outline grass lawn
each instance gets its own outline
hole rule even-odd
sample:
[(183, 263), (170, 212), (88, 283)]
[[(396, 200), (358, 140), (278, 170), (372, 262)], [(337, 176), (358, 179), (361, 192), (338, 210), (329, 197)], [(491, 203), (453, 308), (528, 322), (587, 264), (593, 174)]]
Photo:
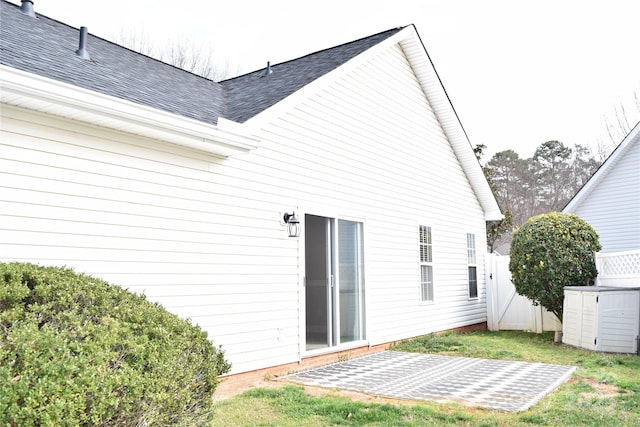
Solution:
[(392, 350), (460, 356), (570, 365), (578, 366), (571, 379), (528, 410), (514, 413), (473, 408), (453, 403), (446, 404), (433, 402), (406, 402), (382, 403), (352, 400), (333, 390), (327, 390), (320, 395), (307, 393), (303, 387), (291, 385), (271, 388), (256, 388), (217, 404), (211, 426), (422, 426), (439, 425), (464, 426), (640, 426), (640, 357), (632, 355), (617, 355), (597, 353), (553, 344), (553, 333), (538, 334), (510, 331), (493, 332), (483, 331), (463, 334), (450, 334), (427, 336), (395, 346)]

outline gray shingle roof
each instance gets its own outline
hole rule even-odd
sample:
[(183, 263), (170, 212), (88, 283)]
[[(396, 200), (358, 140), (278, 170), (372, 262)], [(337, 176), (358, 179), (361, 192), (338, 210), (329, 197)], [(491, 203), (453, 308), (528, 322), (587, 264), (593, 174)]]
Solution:
[(272, 66), (273, 74), (261, 78), (264, 69), (218, 83), (188, 72), (89, 34), (88, 39), (88, 53), (92, 59), (86, 61), (75, 54), (79, 41), (79, 30), (37, 13), (37, 19), (21, 13), (20, 6), (1, 0), (0, 5), (0, 63), (4, 65), (91, 90), (194, 119), (211, 124), (216, 124), (219, 116), (242, 123), (275, 104), (294, 92), (399, 31), (394, 29), (280, 64)]
[(297, 59), (271, 66), (272, 74), (264, 75), (264, 69), (221, 82), (226, 91), (227, 97), (227, 118), (234, 121), (243, 122), (280, 101), (308, 84), (401, 30), (397, 28), (368, 37), (301, 57)]
[(0, 46), (0, 62), (5, 65), (91, 90), (209, 123), (215, 124), (222, 110), (223, 88), (214, 82), (137, 53), (95, 36), (88, 35), (88, 50), (91, 60), (84, 60), (75, 54), (79, 41), (79, 30), (38, 14), (37, 19), (23, 14), (18, 6), (2, 1), (1, 7)]

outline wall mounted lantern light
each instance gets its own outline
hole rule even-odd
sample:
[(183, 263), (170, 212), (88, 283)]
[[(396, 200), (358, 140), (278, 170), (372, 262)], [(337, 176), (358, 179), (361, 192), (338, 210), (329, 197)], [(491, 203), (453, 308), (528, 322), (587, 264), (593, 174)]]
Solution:
[(294, 212), (290, 214), (285, 212), (283, 217), (284, 223), (288, 225), (288, 237), (299, 237), (301, 230), (301, 225), (299, 220)]

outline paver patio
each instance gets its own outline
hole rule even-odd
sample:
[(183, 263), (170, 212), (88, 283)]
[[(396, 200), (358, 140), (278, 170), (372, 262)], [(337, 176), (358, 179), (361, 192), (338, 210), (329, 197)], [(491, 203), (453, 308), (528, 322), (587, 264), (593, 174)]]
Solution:
[(508, 411), (519, 411), (526, 410), (569, 378), (576, 367), (572, 366), (459, 357), (389, 351), (385, 351), (354, 359), (288, 375), (282, 379), (305, 385), (350, 390), (384, 397), (417, 400), (455, 401), (466, 405)]

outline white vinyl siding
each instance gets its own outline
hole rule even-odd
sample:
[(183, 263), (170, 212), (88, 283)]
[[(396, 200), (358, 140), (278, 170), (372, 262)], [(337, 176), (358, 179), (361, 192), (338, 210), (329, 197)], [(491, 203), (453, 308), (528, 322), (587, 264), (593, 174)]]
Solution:
[[(261, 133), (261, 154), (276, 164), (286, 164), (291, 177), (288, 187), (292, 198), (298, 200), (301, 207), (312, 206), (367, 219), (365, 258), (367, 285), (367, 337), (371, 345), (486, 321), (485, 297), (480, 283), (478, 300), (468, 301), (467, 262), (459, 236), (469, 230), (484, 240), (485, 226), (482, 209), (452, 148), (445, 136), (401, 49), (397, 46), (346, 74), (313, 96), (291, 105), (287, 112), (264, 127)], [(434, 261), (437, 285), (437, 303), (425, 311), (418, 296), (416, 262), (420, 258), (416, 241), (416, 224), (429, 217), (429, 226), (439, 231), (432, 236), (438, 257)], [(478, 278), (482, 281), (484, 269), (482, 255), (478, 254)], [(478, 238), (478, 248), (486, 244)]]
[[(479, 299), (468, 301), (467, 262), (459, 236), (469, 230), (477, 236), (476, 246), (484, 248), (484, 212), (409, 63), (398, 45), (346, 72), (334, 74), (332, 82), (309, 96), (300, 94), (283, 110), (255, 128), (261, 147), (253, 152), (224, 160), (157, 141), (3, 105), (1, 129), (0, 192), (0, 259), (69, 266), (144, 294), (203, 327), (216, 345), (221, 344), (236, 373), (299, 361), (303, 282), (300, 271), (305, 230), (299, 239), (290, 239), (280, 222), (283, 211), (335, 212), (336, 216), (365, 219), (364, 238), (366, 336), (370, 346), (486, 321), (486, 307), (483, 291), (483, 254), (477, 253)], [(437, 303), (425, 310), (416, 294), (416, 260), (420, 258), (415, 225), (428, 217), (437, 254), (432, 267), (437, 273)]]
[(0, 181), (6, 184), (0, 190), (0, 238), (2, 259), (72, 267), (78, 271), (95, 275), (139, 293), (203, 327), (215, 344), (222, 344), (236, 372), (298, 360), (298, 241), (287, 237), (286, 227), (280, 226), (279, 212), (291, 205), (281, 184), (264, 185), (265, 176), (257, 176), (245, 162), (235, 162), (234, 169), (246, 168), (242, 180), (234, 178), (227, 161), (152, 141), (35, 114), (3, 106)]
[(622, 155), (617, 157), (615, 164), (612, 164), (607, 174), (601, 177), (597, 184), (570, 212), (576, 214), (588, 222), (596, 231), (599, 237), (603, 253), (619, 252), (640, 249), (640, 135), (636, 130), (636, 135)]

